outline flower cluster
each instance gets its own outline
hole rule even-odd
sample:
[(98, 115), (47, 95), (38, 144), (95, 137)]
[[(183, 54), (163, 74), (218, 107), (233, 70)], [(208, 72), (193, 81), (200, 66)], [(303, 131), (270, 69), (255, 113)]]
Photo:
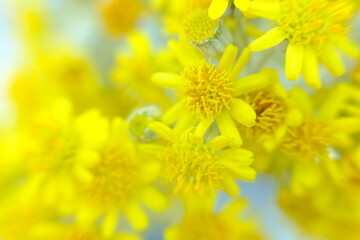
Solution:
[[(279, 190), (271, 193), (272, 200), (277, 199), (278, 205), (304, 233), (334, 240), (360, 240), (360, 49), (353, 31), (360, 4), (354, 0), (143, 0), (56, 1), (59, 5), (43, 0), (35, 2), (26, 0), (8, 3), (14, 11), (14, 26), (18, 31), (23, 59), (9, 81), (13, 121), (1, 121), (0, 136), (0, 240), (80, 240), (127, 240), (150, 239), (183, 240), (249, 240), (274, 239), (267, 223), (268, 214), (259, 211), (266, 180)], [(245, 188), (258, 193), (250, 198)], [(60, 14), (53, 13), (63, 3)], [(342, 52), (351, 58), (343, 60)]]

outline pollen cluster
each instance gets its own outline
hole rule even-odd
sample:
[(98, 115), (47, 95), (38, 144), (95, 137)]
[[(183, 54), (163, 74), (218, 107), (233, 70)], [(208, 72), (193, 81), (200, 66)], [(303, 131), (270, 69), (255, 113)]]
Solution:
[(221, 173), (222, 166), (218, 164), (215, 151), (204, 145), (199, 145), (195, 143), (177, 143), (169, 146), (163, 157), (165, 168), (166, 179), (170, 182), (176, 182), (175, 192), (191, 192), (194, 190), (204, 193), (205, 190), (213, 189), (218, 186), (221, 179)]
[(198, 10), (193, 12), (185, 19), (184, 24), (184, 29), (190, 41), (191, 41), (198, 45), (203, 44), (210, 40), (214, 38), (218, 29), (219, 25), (219, 20), (214, 20), (210, 19), (208, 15), (206, 10)]
[(285, 33), (292, 44), (305, 45), (317, 49), (327, 42), (332, 42), (335, 37), (344, 36), (347, 32), (347, 27), (346, 22), (352, 15), (352, 10), (351, 6), (347, 1), (341, 0), (283, 0), (280, 5), (282, 12), (279, 20), (278, 21), (281, 28)]
[(267, 133), (272, 134), (275, 130), (281, 123), (284, 119), (285, 115), (285, 110), (284, 102), (272, 93), (264, 91), (259, 91), (245, 95), (244, 100), (252, 106), (255, 111), (257, 116), (256, 121), (256, 125), (252, 129), (255, 134)]
[(290, 128), (287, 136), (284, 141), (284, 146), (286, 151), (290, 154), (300, 156), (309, 160), (313, 160), (317, 157), (323, 156), (327, 154), (327, 147), (330, 141), (330, 135), (329, 130), (326, 125), (322, 122), (318, 120), (311, 119), (306, 121), (301, 125), (297, 127)]
[(112, 206), (126, 203), (126, 201), (132, 197), (139, 185), (140, 167), (134, 156), (127, 150), (109, 146), (103, 150), (100, 162), (94, 166), (91, 170), (94, 177), (92, 182), (85, 188), (85, 193), (98, 204), (105, 206)]
[(211, 118), (218, 116), (224, 108), (229, 108), (229, 105), (232, 100), (232, 95), (234, 91), (233, 84), (229, 79), (227, 74), (225, 71), (219, 72), (213, 64), (203, 62), (202, 64), (191, 66), (183, 71), (182, 78), (187, 82), (180, 94), (183, 98), (184, 105), (186, 105), (190, 111), (196, 114), (200, 119)]

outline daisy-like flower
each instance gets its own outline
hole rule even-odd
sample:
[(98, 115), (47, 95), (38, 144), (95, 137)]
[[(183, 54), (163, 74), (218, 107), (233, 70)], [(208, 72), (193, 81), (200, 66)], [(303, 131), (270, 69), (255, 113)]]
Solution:
[(319, 71), (319, 62), (323, 63), (333, 76), (342, 76), (345, 72), (345, 67), (337, 50), (337, 47), (350, 56), (356, 58), (359, 54), (359, 48), (347, 36), (349, 19), (353, 16), (354, 8), (352, 1), (344, 0), (305, 0), (301, 1), (291, 0), (281, 0), (277, 2), (259, 3), (255, 1), (240, 9), (245, 13), (274, 20), (278, 23), (278, 26), (272, 29), (259, 38), (252, 42), (248, 47), (253, 51), (261, 51), (267, 49), (287, 40), (288, 44), (286, 51), (286, 56), (285, 67), (287, 79), (293, 81), (297, 80), (301, 72), (305, 81), (309, 86), (315, 89), (321, 88), (321, 81)]
[(205, 199), (201, 198), (199, 199), (193, 198), (191, 199), (187, 199), (185, 206), (185, 213), (180, 223), (176, 225), (167, 228), (164, 234), (165, 240), (184, 240), (182, 239), (193, 240), (203, 239), (210, 240), (216, 240), (220, 239), (227, 240), (241, 239), (252, 240), (258, 240), (262, 239), (260, 232), (257, 230), (252, 222), (245, 221), (239, 218), (238, 213), (244, 208), (246, 204), (244, 200), (239, 200), (230, 202), (221, 209), (219, 213), (215, 213), (213, 209), (214, 204), (212, 199)]
[(226, 148), (230, 142), (228, 138), (223, 136), (219, 136), (212, 139), (206, 143), (203, 142), (203, 138), (196, 137), (191, 130), (178, 134), (166, 125), (160, 122), (153, 122), (148, 127), (169, 143), (165, 145), (153, 144), (143, 145), (144, 151), (147, 151), (163, 163), (163, 174), (164, 180), (170, 184), (175, 193), (180, 193), (202, 195), (213, 193), (217, 189), (221, 189), (233, 196), (237, 196), (239, 191), (235, 178), (247, 181), (254, 181), (256, 173), (249, 165), (253, 162), (253, 153), (247, 150), (240, 148)]
[(95, 110), (86, 112), (76, 118), (72, 113), (72, 108), (70, 103), (65, 99), (60, 99), (55, 101), (50, 111), (47, 111), (36, 117), (32, 124), (26, 125), (23, 135), (21, 157), (26, 167), (30, 185), (37, 189), (39, 194), (48, 200), (52, 202), (71, 198), (75, 191), (75, 182), (80, 181), (90, 181), (92, 177), (87, 174), (87, 169), (93, 165), (99, 158), (98, 153), (95, 151), (106, 135), (107, 124), (103, 117)]
[(280, 142), (286, 131), (289, 126), (296, 126), (302, 123), (302, 114), (290, 97), (285, 88), (279, 83), (278, 76), (275, 70), (265, 69), (268, 75), (272, 75), (271, 82), (264, 88), (248, 93), (243, 96), (243, 100), (252, 106), (255, 111), (257, 116), (255, 125), (249, 128), (244, 128), (240, 126), (242, 131), (243, 129), (246, 135), (252, 143), (254, 141), (264, 144), (264, 146), (269, 151), (273, 150)]
[[(329, 151), (330, 147), (346, 147), (348, 144), (348, 136), (360, 131), (359, 123), (360, 119), (358, 116), (352, 117), (333, 114), (333, 112), (330, 107), (324, 105), (317, 109), (315, 107), (314, 100), (309, 97), (306, 93), (299, 88), (295, 88), (290, 91), (290, 94), (301, 110), (304, 117), (304, 121), (300, 125), (288, 128), (282, 147), (285, 151), (300, 159), (304, 159), (307, 161), (325, 161), (329, 160)], [(326, 101), (332, 102), (333, 95), (329, 95)], [(334, 109), (338, 109), (336, 105)], [(317, 110), (318, 114), (314, 114)], [(342, 92), (339, 92), (341, 97)]]
[(191, 46), (186, 47), (174, 41), (170, 41), (170, 46), (177, 55), (184, 68), (180, 75), (168, 73), (157, 73), (153, 75), (153, 81), (159, 85), (166, 88), (172, 88), (178, 90), (179, 102), (176, 104), (164, 114), (162, 121), (168, 125), (177, 122), (174, 131), (178, 133), (194, 125), (199, 122), (195, 131), (195, 135), (202, 136), (215, 120), (221, 135), (229, 137), (233, 140), (232, 146), (238, 146), (242, 144), (242, 140), (236, 126), (235, 121), (247, 127), (251, 127), (255, 124), (256, 114), (253, 108), (247, 103), (239, 98), (239, 96), (248, 92), (261, 88), (269, 83), (269, 76), (265, 71), (245, 77), (238, 80), (238, 75), (248, 61), (251, 55), (248, 49), (245, 49), (234, 65), (238, 49), (232, 45), (228, 45), (222, 57), (217, 65), (205, 59)]
[(141, 205), (142, 203), (154, 210), (162, 210), (166, 205), (167, 201), (165, 197), (152, 185), (152, 181), (156, 179), (160, 173), (160, 166), (158, 161), (146, 161), (141, 156), (138, 147), (128, 134), (128, 127), (125, 121), (119, 118), (115, 118), (110, 125), (106, 138), (98, 149), (99, 160), (86, 171), (91, 180), (78, 185), (78, 195), (75, 201), (75, 209), (77, 221), (82, 227), (88, 227), (95, 223), (98, 218), (103, 216), (103, 220), (101, 230), (102, 236), (107, 237), (112, 236), (116, 228), (120, 213), (124, 214), (132, 226), (137, 230), (144, 230), (148, 224), (147, 216)]

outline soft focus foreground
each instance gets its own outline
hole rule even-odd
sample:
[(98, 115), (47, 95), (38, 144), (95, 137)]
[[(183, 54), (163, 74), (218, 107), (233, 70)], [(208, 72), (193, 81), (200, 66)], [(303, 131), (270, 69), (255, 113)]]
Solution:
[(352, 240), (360, 238), (360, 35), (359, 0), (61, 0), (9, 0), (0, 2), (0, 72), (1, 94), (0, 115), (0, 240), (154, 240), (286, 240), (309, 239)]

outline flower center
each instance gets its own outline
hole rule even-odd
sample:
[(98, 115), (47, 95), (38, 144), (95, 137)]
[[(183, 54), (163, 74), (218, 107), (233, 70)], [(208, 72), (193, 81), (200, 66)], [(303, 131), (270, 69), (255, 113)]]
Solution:
[(182, 78), (185, 79), (186, 83), (182, 92), (183, 102), (187, 107), (201, 119), (208, 118), (212, 118), (218, 116), (221, 112), (223, 108), (229, 108), (229, 105), (232, 100), (232, 95), (234, 91), (233, 84), (229, 79), (228, 74), (224, 71), (220, 72), (213, 66), (215, 65), (204, 62), (201, 64), (196, 66), (192, 66), (182, 72)]
[(203, 239), (212, 240), (223, 239), (225, 240), (236, 239), (236, 230), (232, 229), (229, 227), (231, 223), (224, 221), (224, 219), (219, 216), (210, 213), (200, 212), (185, 216), (180, 226), (181, 231), (179, 231), (181, 235), (180, 239)]
[(168, 147), (163, 156), (165, 171), (165, 178), (170, 182), (175, 182), (176, 186), (174, 192), (178, 192), (181, 191), (187, 193), (192, 191), (196, 191), (203, 194), (207, 189), (209, 190), (218, 186), (221, 178), (220, 173), (222, 167), (218, 164), (215, 151), (206, 146), (193, 143), (176, 143), (178, 144), (173, 144)]
[(323, 43), (331, 41), (336, 36), (342, 36), (346, 34), (347, 30), (346, 22), (352, 16), (352, 6), (347, 2), (343, 0), (283, 0), (281, 3), (282, 13), (279, 22), (280, 26), (287, 35), (290, 42), (296, 44), (309, 46), (315, 48), (321, 47)]
[(245, 101), (251, 105), (255, 111), (257, 116), (256, 121), (256, 125), (253, 127), (251, 129), (255, 135), (262, 134), (270, 134), (274, 133), (275, 129), (279, 126), (284, 119), (285, 115), (285, 108), (283, 102), (272, 93), (261, 91), (252, 93), (245, 95)]
[(303, 158), (309, 158), (314, 159), (328, 154), (327, 147), (330, 141), (330, 134), (328, 129), (324, 123), (314, 119), (305, 121), (301, 126), (295, 127), (289, 129), (288, 134), (284, 141), (284, 147), (287, 152), (293, 155), (301, 156)]
[(136, 159), (136, 157), (130, 149), (122, 149), (117, 146), (108, 146), (103, 150), (100, 162), (91, 169), (94, 176), (94, 178), (87, 188), (87, 192), (94, 201), (102, 206), (112, 206), (122, 204), (128, 200), (135, 192), (139, 185), (140, 170), (140, 166)]
[(189, 40), (199, 45), (204, 43), (214, 38), (214, 37), (219, 26), (219, 20), (213, 20), (209, 18), (206, 8), (201, 10), (198, 10), (194, 11), (188, 15), (184, 22), (184, 29)]

